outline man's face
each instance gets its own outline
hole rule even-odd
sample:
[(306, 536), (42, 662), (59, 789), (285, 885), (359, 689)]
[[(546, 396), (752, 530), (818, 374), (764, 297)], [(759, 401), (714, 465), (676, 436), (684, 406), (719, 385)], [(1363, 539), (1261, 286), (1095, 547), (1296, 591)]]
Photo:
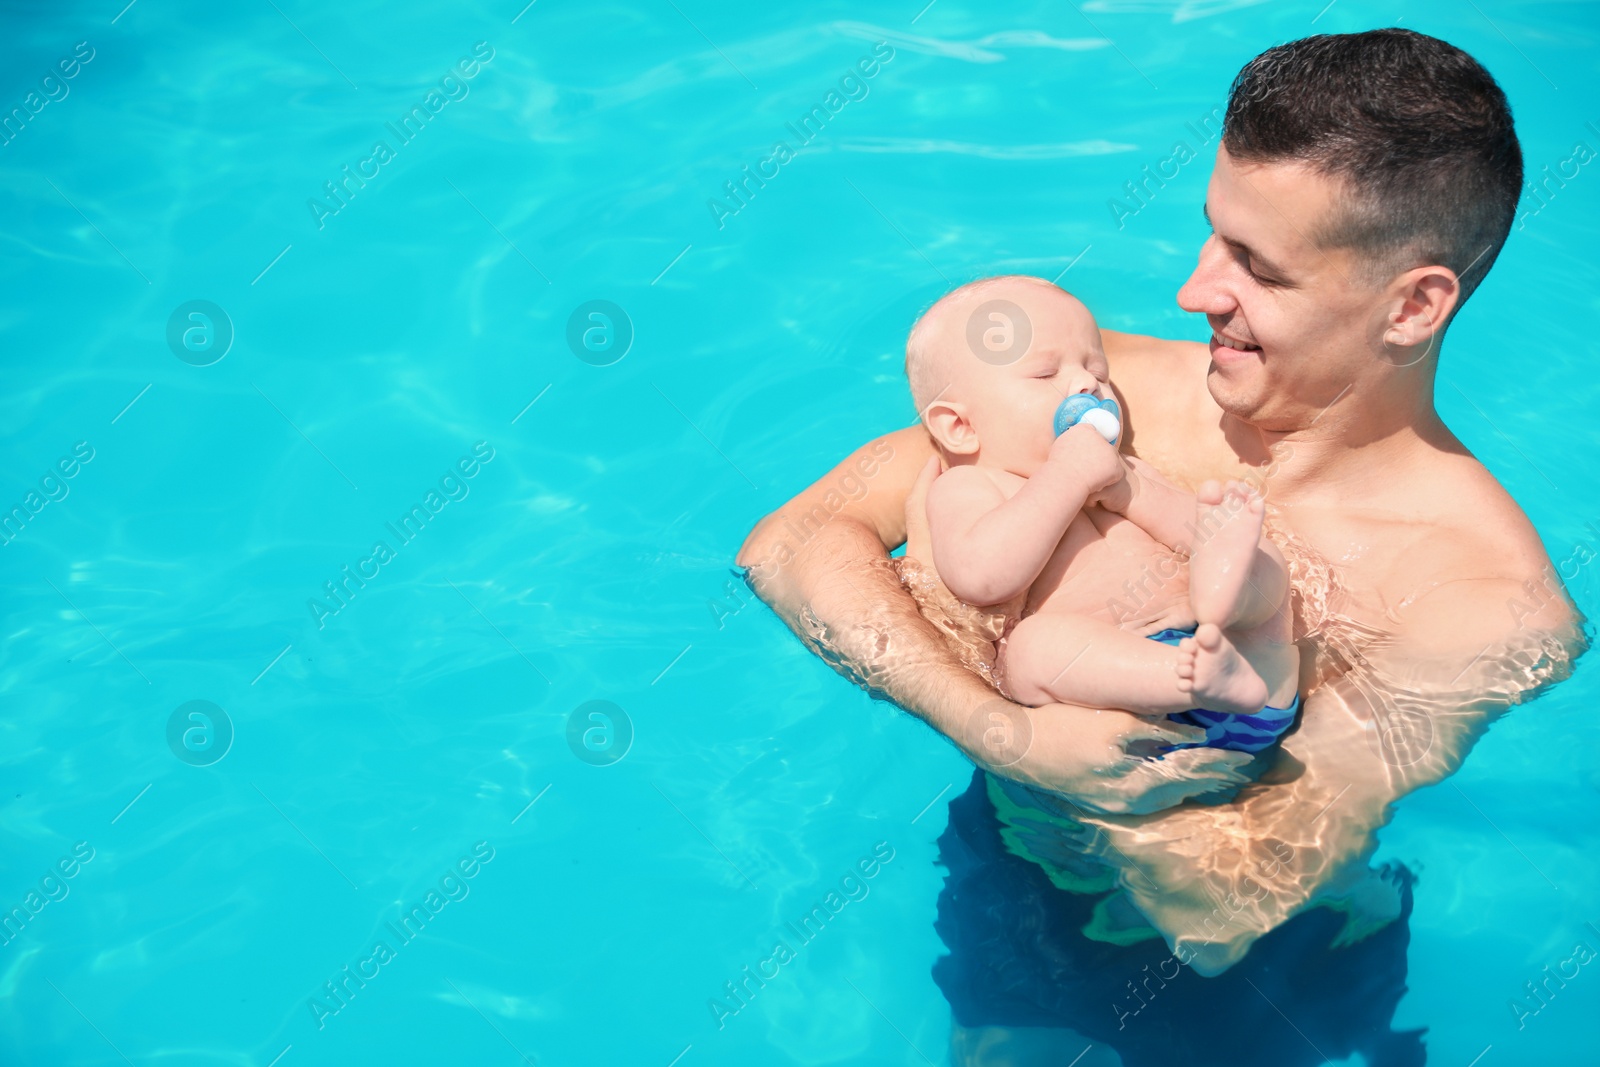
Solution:
[(1213, 331), (1208, 388), (1224, 411), (1269, 431), (1303, 430), (1348, 389), (1363, 394), (1362, 385), (1386, 366), (1372, 354), (1374, 317), (1382, 317), (1383, 288), (1370, 285), (1366, 268), (1350, 249), (1319, 248), (1314, 241), (1338, 209), (1339, 184), (1295, 163), (1238, 164), (1220, 147), (1207, 193), (1206, 212), (1214, 233), (1203, 244), (1196, 269), (1177, 295), (1183, 309), (1205, 314)]

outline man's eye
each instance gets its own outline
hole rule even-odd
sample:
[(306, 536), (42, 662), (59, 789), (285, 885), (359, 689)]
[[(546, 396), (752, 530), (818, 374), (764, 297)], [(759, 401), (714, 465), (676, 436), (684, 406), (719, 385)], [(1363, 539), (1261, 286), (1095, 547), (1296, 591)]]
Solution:
[(1275, 279), (1267, 276), (1263, 276), (1254, 270), (1248, 258), (1246, 258), (1244, 262), (1245, 269), (1252, 279), (1259, 284), (1266, 287), (1276, 287), (1281, 285), (1282, 283)]
[(1274, 286), (1280, 284), (1273, 279), (1258, 274), (1254, 269), (1250, 255), (1245, 250), (1238, 250), (1237, 255), (1237, 261), (1252, 280), (1264, 286)]

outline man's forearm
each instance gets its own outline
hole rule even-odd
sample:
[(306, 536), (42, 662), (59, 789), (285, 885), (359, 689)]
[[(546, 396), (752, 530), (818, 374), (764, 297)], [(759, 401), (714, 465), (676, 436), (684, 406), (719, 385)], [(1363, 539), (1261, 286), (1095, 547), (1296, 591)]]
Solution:
[(1205, 976), (1220, 973), (1241, 959), (1255, 941), (1349, 880), (1351, 871), (1362, 870), (1377, 844), (1374, 834), (1387, 820), (1393, 798), (1384, 786), (1302, 778), (1293, 783), (1250, 787), (1230, 805), (1189, 807), (1158, 813), (1136, 826), (1132, 821), (1094, 817), (1089, 821), (1108, 832), (1102, 858), (1124, 870), (1122, 882), (1135, 904), (1171, 945), (1181, 961)]
[(982, 765), (986, 762), (976, 738), (969, 737), (968, 721), (985, 702), (1002, 701), (998, 694), (963, 666), (940, 632), (921, 615), (915, 602), (902, 586), (876, 534), (862, 523), (840, 515), (824, 526), (794, 555), (781, 565), (770, 538), (755, 530), (739, 557), (753, 589), (809, 647), (851, 680), (922, 718)]
[(1275, 775), (1247, 788), (1229, 805), (1184, 807), (1138, 819), (1094, 817), (1088, 820), (1106, 833), (1101, 858), (1123, 870), (1122, 882), (1134, 903), (1173, 948), (1179, 960), (1205, 975), (1220, 973), (1241, 959), (1256, 940), (1311, 905), (1322, 892), (1365, 864), (1376, 845), (1374, 834), (1387, 820), (1397, 791), (1380, 764), (1375, 767), (1359, 714), (1324, 691), (1308, 702), (1304, 727), (1284, 745), (1301, 766), (1293, 778), (1278, 782)]
[[(1270, 773), (1226, 807), (1188, 807), (1137, 820), (1101, 818), (1090, 820), (1107, 832), (1106, 859), (1126, 871), (1123, 883), (1139, 908), (1175, 949), (1201, 973), (1214, 974), (1238, 961), (1256, 939), (1316, 903), (1336, 903), (1353, 910), (1350, 929), (1371, 928), (1370, 896), (1359, 893), (1376, 838), (1400, 797), (1453, 775), (1492, 719), (1542, 685), (1565, 676), (1568, 665), (1557, 640), (1529, 633), (1517, 641), (1475, 652), (1467, 645), (1450, 658), (1426, 660), (1405, 645), (1382, 646), (1383, 659), (1371, 659), (1353, 643), (1339, 649), (1357, 668), (1307, 695), (1301, 727), (1283, 743), (1295, 772), (1280, 779)], [(1432, 613), (1430, 628), (1459, 617), (1468, 605), (1451, 604)]]

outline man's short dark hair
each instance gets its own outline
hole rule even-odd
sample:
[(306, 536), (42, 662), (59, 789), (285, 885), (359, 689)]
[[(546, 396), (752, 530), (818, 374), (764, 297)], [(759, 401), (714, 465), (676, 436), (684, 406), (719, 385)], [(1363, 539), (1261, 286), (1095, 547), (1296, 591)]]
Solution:
[(1463, 303), (1491, 267), (1510, 230), (1523, 179), (1522, 156), (1506, 96), (1490, 74), (1467, 53), (1441, 40), (1405, 29), (1389, 28), (1353, 34), (1313, 36), (1271, 48), (1248, 63), (1232, 83), (1221, 144), (1235, 161), (1259, 163), (1295, 161), (1344, 182), (1347, 203), (1315, 238), (1326, 247), (1351, 248), (1369, 258), (1373, 280), (1426, 264), (1446, 265), (1460, 277)]

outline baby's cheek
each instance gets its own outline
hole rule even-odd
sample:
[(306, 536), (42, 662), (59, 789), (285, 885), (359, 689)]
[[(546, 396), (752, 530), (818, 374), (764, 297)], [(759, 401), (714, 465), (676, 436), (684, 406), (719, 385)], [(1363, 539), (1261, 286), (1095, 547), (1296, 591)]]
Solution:
[(1024, 427), (1035, 447), (1042, 454), (1047, 455), (1057, 436), (1054, 431), (1056, 404), (1051, 404), (1047, 408), (1030, 413)]

